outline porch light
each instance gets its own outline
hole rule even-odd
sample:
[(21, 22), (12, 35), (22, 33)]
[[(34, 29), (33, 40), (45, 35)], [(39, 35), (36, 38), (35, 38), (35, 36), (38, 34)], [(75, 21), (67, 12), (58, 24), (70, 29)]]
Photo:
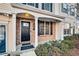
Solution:
[(28, 17), (31, 15), (27, 13), (26, 14), (25, 12), (25, 16)]

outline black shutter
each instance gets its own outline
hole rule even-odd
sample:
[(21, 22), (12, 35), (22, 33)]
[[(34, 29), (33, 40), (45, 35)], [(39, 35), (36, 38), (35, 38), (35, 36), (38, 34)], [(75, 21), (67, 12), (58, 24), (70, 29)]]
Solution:
[(50, 3), (50, 12), (52, 12), (53, 11), (52, 6), (54, 4)]
[(42, 8), (44, 11), (44, 3), (42, 3)]
[(37, 2), (35, 6), (37, 9), (39, 5)]

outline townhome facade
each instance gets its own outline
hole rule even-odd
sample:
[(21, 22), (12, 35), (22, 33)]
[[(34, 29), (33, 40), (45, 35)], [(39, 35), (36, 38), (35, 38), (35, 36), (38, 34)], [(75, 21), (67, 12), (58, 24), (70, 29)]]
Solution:
[(0, 4), (0, 53), (4, 53), (17, 51), (19, 50), (21, 51), (29, 49), (35, 48), (39, 45), (37, 44), (42, 44), (48, 41), (57, 40), (63, 40), (64, 38), (64, 36), (69, 36), (74, 34), (76, 30), (75, 31), (76, 27), (76, 11), (75, 4), (61, 3), (62, 4), (58, 3), (18, 3), (6, 4), (2, 3), (4, 4)]
[(79, 4), (77, 2), (76, 7), (77, 10), (76, 15), (77, 13), (76, 18), (76, 34), (79, 34), (79, 6), (78, 8)]

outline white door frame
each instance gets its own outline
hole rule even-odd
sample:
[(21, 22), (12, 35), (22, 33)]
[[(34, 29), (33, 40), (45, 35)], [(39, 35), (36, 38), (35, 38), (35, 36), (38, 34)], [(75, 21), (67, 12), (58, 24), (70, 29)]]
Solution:
[(0, 21), (0, 25), (5, 25), (6, 31), (6, 41), (5, 39), (6, 43), (6, 52), (8, 52), (8, 34), (7, 29), (8, 31), (7, 25), (8, 27), (8, 22)]
[[(20, 41), (21, 43), (24, 43), (24, 42), (21, 42), (21, 23), (22, 21), (25, 21), (25, 22), (30, 22), (30, 31), (31, 31), (31, 22), (29, 20), (26, 20), (26, 19), (20, 19)], [(31, 40), (31, 32), (30, 32), (30, 40)], [(25, 42), (26, 42), (26, 41)]]

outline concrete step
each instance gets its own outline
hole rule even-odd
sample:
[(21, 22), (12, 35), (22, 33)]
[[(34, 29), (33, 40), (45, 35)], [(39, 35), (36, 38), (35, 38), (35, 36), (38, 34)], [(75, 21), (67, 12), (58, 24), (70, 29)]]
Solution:
[(34, 53), (34, 49), (30, 49), (32, 50), (27, 50), (23, 52), (21, 52), (23, 53), (19, 55), (21, 56), (36, 56), (35, 51)]
[(25, 50), (34, 48), (34, 46), (32, 45), (23, 45), (21, 48), (21, 50)]

